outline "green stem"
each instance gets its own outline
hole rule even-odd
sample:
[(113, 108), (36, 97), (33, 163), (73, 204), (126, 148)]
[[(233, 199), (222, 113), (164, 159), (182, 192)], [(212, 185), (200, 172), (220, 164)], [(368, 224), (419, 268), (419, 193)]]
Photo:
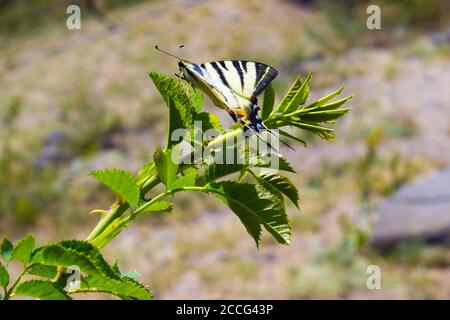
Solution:
[(142, 212), (151, 205), (155, 202), (177, 191), (175, 190), (172, 190), (164, 192), (153, 198), (148, 202), (142, 206), (140, 207), (135, 211), (133, 213), (131, 216), (135, 217), (138, 214)]
[(129, 207), (128, 203), (124, 203), (117, 205), (115, 205), (110, 209), (108, 214), (103, 217), (97, 225), (92, 231), (86, 239), (86, 240), (91, 241), (94, 239), (104, 231), (112, 221), (121, 216)]
[(14, 291), (16, 287), (19, 283), (22, 278), (26, 273), (29, 269), (29, 267), (25, 267), (25, 268), (19, 275), (9, 289), (7, 292), (5, 288), (5, 295), (3, 299), (6, 300), (7, 300), (12, 296), (13, 292)]
[[(85, 240), (91, 241), (100, 235), (114, 220), (122, 215), (129, 207), (128, 203), (123, 203), (119, 205), (115, 205), (109, 210), (108, 214), (103, 217)], [(209, 150), (215, 147), (221, 146), (229, 139), (233, 138), (242, 133), (242, 129), (236, 129), (219, 136), (207, 144), (205, 151)], [(141, 198), (143, 196), (161, 182), (156, 172), (148, 178), (141, 188)], [(170, 194), (177, 192), (178, 190), (171, 190), (160, 194), (141, 207), (130, 215), (129, 220), (130, 220), (138, 214), (142, 212), (152, 204)], [(59, 270), (58, 274), (55, 280), (58, 280), (61, 276), (64, 270)]]

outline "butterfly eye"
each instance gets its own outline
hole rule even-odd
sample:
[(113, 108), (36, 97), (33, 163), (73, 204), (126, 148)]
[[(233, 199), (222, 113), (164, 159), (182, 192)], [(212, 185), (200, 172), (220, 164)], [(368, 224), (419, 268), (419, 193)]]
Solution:
[(186, 67), (186, 65), (181, 61), (178, 62), (178, 67), (181, 69)]

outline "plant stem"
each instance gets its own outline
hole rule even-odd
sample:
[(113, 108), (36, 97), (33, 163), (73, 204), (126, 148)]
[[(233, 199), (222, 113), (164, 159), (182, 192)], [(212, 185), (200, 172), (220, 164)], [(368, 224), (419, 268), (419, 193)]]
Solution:
[(28, 271), (28, 267), (25, 267), (24, 269), (19, 275), (16, 279), (15, 281), (7, 291), (5, 288), (5, 295), (3, 299), (6, 300), (8, 300), (11, 296), (14, 290), (19, 283), (22, 278), (26, 273)]
[[(85, 240), (91, 241), (100, 235), (114, 220), (122, 215), (129, 207), (128, 203), (124, 202), (124, 203), (113, 205), (109, 211), (100, 221)], [(221, 146), (229, 139), (233, 138), (242, 133), (242, 129), (236, 129), (219, 136), (215, 139), (209, 142), (205, 150), (205, 152), (215, 147)], [(161, 182), (155, 171), (141, 187), (141, 197)], [(143, 211), (152, 204), (158, 200), (177, 191), (178, 190), (171, 190), (160, 194), (141, 207), (130, 215), (130, 219)], [(58, 280), (62, 274), (63, 270), (59, 270), (58, 274), (55, 279)]]
[(115, 205), (111, 208), (106, 216), (102, 218), (95, 228), (92, 231), (86, 239), (86, 240), (91, 241), (94, 239), (104, 231), (112, 221), (121, 216), (129, 207), (128, 203), (124, 203), (117, 205)]

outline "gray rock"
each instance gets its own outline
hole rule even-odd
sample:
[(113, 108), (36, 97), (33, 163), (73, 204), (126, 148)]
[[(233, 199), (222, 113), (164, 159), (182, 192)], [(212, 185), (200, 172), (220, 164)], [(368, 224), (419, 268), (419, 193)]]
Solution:
[(420, 238), (428, 242), (437, 242), (446, 244), (450, 244), (450, 167), (403, 187), (390, 198), (385, 201), (380, 207), (379, 212), (378, 222), (375, 229), (373, 245), (380, 250), (386, 250), (403, 240)]
[(64, 132), (55, 130), (49, 133), (45, 138), (43, 147), (40, 152), (37, 156), (35, 162), (36, 168), (41, 169), (47, 166), (59, 163), (62, 163), (68, 160), (68, 157), (62, 149), (67, 140), (67, 138)]

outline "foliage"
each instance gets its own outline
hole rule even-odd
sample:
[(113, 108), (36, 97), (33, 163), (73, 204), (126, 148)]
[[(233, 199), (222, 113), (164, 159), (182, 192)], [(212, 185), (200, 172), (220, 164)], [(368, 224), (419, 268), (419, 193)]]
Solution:
[[(116, 194), (117, 200), (108, 210), (98, 209), (92, 211), (103, 215), (86, 240), (66, 240), (35, 248), (34, 236), (28, 235), (14, 245), (5, 237), (1, 245), (0, 284), (4, 291), (3, 300), (16, 296), (29, 296), (41, 299), (70, 299), (77, 294), (96, 292), (109, 293), (123, 299), (151, 299), (152, 295), (147, 287), (134, 280), (138, 273), (121, 273), (117, 265), (110, 265), (102, 256), (100, 250), (120, 233), (129, 223), (142, 214), (171, 211), (173, 197), (179, 192), (199, 192), (215, 196), (234, 212), (256, 244), (260, 245), (263, 227), (280, 244), (289, 244), (291, 240), (291, 231), (284, 198), (288, 198), (295, 206), (299, 208), (299, 194), (293, 183), (279, 171), (290, 173), (296, 172), (281, 154), (268, 154), (253, 150), (247, 143), (249, 138), (241, 145), (234, 140), (242, 134), (242, 129), (234, 127), (224, 131), (216, 115), (200, 111), (203, 99), (199, 91), (186, 84), (165, 75), (152, 72), (150, 76), (168, 106), (168, 130), (166, 146), (157, 148), (151, 161), (144, 165), (137, 175), (118, 169), (108, 169), (94, 172), (90, 174)], [(291, 88), (278, 105), (274, 107), (275, 93), (271, 87), (265, 92), (262, 115), (267, 128), (276, 129), (287, 126), (294, 126), (311, 132), (326, 140), (334, 139), (333, 130), (328, 126), (350, 110), (341, 108), (351, 97), (344, 98), (333, 102), (332, 100), (342, 93), (342, 88), (319, 100), (306, 104), (313, 75), (309, 74), (304, 80), (299, 76)], [(193, 162), (186, 161), (196, 155), (194, 151), (184, 154), (180, 152), (181, 141), (174, 141), (171, 136), (175, 129), (188, 129), (187, 137), (191, 145), (201, 148), (202, 157)], [(7, 268), (11, 260), (20, 260), (24, 269), (15, 280), (11, 281)], [(216, 137), (207, 137), (193, 126), (195, 121), (202, 121), (202, 131), (213, 128), (219, 132)], [(216, 161), (231, 148), (238, 157), (232, 160), (243, 160), (231, 163)], [(162, 183), (163, 191), (148, 198), (149, 192)], [(284, 136), (295, 141), (303, 141), (285, 132)]]

